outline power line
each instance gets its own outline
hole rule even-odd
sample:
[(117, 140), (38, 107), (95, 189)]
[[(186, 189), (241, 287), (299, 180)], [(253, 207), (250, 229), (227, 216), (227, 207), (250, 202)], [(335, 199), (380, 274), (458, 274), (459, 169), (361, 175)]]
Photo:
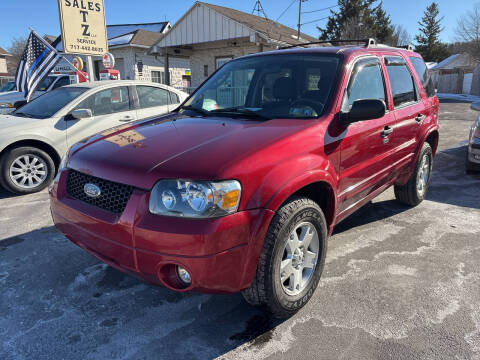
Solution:
[(326, 17), (325, 17), (314, 20), (301, 24), (301, 25), (305, 25), (309, 24), (323, 20), (327, 19), (330, 17), (328, 16)]
[(310, 11), (306, 11), (302, 13), (304, 14), (318, 12), (327, 10), (340, 6), (338, 5), (334, 5), (332, 6), (316, 10)]
[(290, 8), (297, 0), (293, 0), (290, 4), (280, 15), (276, 20), (277, 23), (278, 21)]

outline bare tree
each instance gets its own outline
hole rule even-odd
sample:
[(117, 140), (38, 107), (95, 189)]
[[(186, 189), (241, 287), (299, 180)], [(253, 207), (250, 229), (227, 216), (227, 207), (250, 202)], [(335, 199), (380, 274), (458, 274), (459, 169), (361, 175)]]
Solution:
[(457, 23), (456, 32), (457, 41), (469, 44), (467, 48), (467, 52), (471, 54), (475, 59), (480, 60), (480, 3), (477, 3), (472, 9), (459, 18)]
[(22, 55), (25, 49), (27, 41), (27, 38), (19, 37), (15, 37), (17, 38), (13, 38), (10, 46), (8, 49), (9, 53), (13, 56), (9, 57), (8, 58), (8, 65), (7, 65), (10, 73), (15, 73), (19, 63)]
[(408, 45), (412, 43), (412, 38), (406, 29), (401, 25), (394, 25), (394, 28), (393, 33), (391, 39), (391, 45), (396, 47), (397, 46), (403, 46)]

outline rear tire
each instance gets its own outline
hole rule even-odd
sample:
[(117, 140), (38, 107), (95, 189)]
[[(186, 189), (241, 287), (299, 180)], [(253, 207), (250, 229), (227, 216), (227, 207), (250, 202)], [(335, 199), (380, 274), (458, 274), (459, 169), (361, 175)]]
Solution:
[(420, 152), (415, 169), (411, 176), (406, 184), (401, 186), (397, 185), (394, 186), (394, 191), (396, 199), (400, 202), (411, 206), (415, 206), (419, 204), (424, 200), (430, 183), (433, 159), (432, 149), (428, 143), (424, 143)]
[(256, 275), (249, 288), (243, 291), (243, 296), (249, 304), (262, 307), (274, 316), (280, 318), (290, 317), (303, 307), (311, 298), (318, 284), (323, 269), (327, 247), (327, 227), (324, 215), (320, 207), (311, 199), (300, 197), (294, 197), (281, 207), (273, 218), (266, 235), (261, 253), (258, 262)]
[(42, 190), (50, 184), (54, 177), (55, 173), (55, 165), (51, 157), (44, 151), (34, 147), (17, 147), (5, 153), (0, 161), (0, 184), (7, 190), (16, 194), (28, 194), (37, 192)]

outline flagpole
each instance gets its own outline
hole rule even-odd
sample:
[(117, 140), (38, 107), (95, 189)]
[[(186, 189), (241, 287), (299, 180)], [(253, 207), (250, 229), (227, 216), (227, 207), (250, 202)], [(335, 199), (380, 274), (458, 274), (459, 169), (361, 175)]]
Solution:
[(30, 31), (36, 35), (44, 44), (45, 45), (54, 51), (60, 54), (61, 57), (76, 70), (76, 71), (81, 72), (75, 65), (66, 58), (63, 54), (59, 52), (50, 44), (46, 41), (37, 33), (36, 33), (32, 27), (29, 27)]

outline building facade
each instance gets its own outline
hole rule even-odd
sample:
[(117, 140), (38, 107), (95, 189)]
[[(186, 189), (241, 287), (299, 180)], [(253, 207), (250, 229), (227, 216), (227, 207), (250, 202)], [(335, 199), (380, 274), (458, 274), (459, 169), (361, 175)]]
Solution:
[(160, 40), (150, 49), (149, 54), (162, 56), (169, 65), (176, 59), (182, 58), (190, 60), (191, 74), (191, 87), (197, 87), (219, 67), (231, 59), (248, 54), (271, 50), (284, 46), (301, 44), (318, 40), (305, 34), (296, 35), (298, 31), (268, 19), (228, 8), (201, 2), (196, 2)]

